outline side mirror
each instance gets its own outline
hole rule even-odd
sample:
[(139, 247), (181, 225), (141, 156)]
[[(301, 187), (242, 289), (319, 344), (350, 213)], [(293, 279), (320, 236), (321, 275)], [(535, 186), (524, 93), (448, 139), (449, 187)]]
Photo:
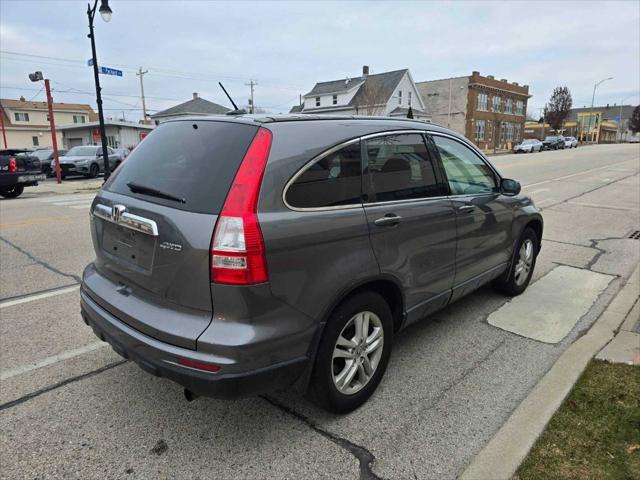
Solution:
[(500, 187), (502, 194), (509, 196), (513, 196), (518, 195), (521, 191), (521, 186), (519, 182), (515, 180), (511, 179), (502, 179)]
[(97, 153), (97, 158), (101, 158), (103, 157), (103, 153), (102, 152), (98, 152), (100, 153)]

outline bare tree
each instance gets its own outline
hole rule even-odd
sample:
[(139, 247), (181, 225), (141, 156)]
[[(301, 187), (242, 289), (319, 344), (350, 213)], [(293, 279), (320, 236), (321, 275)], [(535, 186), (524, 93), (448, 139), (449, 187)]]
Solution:
[(563, 124), (571, 109), (572, 105), (572, 99), (570, 91), (565, 85), (561, 87), (556, 87), (551, 96), (547, 108), (546, 119), (550, 126), (554, 129), (556, 133), (561, 129)]
[(353, 104), (356, 114), (361, 115), (375, 116), (384, 114), (386, 103), (388, 99), (386, 91), (382, 82), (376, 78), (369, 77), (357, 92), (354, 98)]
[(634, 108), (634, 109), (631, 117), (628, 124), (629, 125), (629, 129), (635, 134), (639, 132), (640, 132), (640, 105), (639, 105)]

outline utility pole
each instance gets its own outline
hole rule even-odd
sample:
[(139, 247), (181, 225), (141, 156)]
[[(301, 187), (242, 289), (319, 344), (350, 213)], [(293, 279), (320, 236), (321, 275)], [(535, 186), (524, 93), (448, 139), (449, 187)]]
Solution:
[[(48, 115), (52, 137), (53, 157), (54, 155), (57, 184), (61, 184), (61, 176), (58, 152), (57, 140), (55, 126), (53, 107), (53, 100), (51, 94), (49, 78), (45, 80), (41, 71), (37, 71), (29, 75), (29, 79), (33, 82), (44, 81), (46, 92), (48, 111)], [(5, 143), (6, 145), (6, 138)]]
[(0, 107), (0, 127), (2, 131), (2, 135), (4, 143), (4, 149), (8, 148), (6, 137), (4, 122), (3, 118), (4, 114), (4, 110)]
[(145, 98), (144, 91), (143, 78), (144, 74), (148, 73), (148, 70), (143, 71), (141, 66), (136, 74), (136, 75), (140, 77), (140, 82), (141, 96), (143, 112), (143, 120), (145, 124), (147, 121), (147, 116)]
[(252, 113), (253, 114), (255, 109), (254, 104), (254, 87), (258, 85), (258, 83), (252, 80), (251, 79), (249, 83), (245, 83), (245, 85), (250, 86), (250, 113)]
[(50, 127), (52, 136), (53, 154), (55, 162), (55, 166), (57, 183), (60, 184), (61, 182), (61, 175), (59, 159), (57, 142), (56, 133), (53, 110), (53, 102), (50, 89), (50, 84), (49, 79), (44, 79), (45, 86), (47, 98)]

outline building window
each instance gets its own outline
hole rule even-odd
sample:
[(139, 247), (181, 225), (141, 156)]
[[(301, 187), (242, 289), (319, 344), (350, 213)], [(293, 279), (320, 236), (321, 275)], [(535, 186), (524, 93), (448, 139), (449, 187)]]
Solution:
[(485, 93), (479, 93), (478, 96), (478, 101), (477, 110), (486, 111), (487, 111), (488, 97), (489, 96)]
[(475, 127), (475, 140), (478, 141), (484, 141), (485, 124), (485, 120), (476, 120)]
[(521, 115), (525, 114), (524, 113), (524, 103), (522, 100), (518, 100), (516, 103), (516, 114)]
[(510, 142), (513, 140), (513, 133), (514, 133), (513, 129), (514, 125), (511, 123), (507, 123), (506, 126), (506, 139), (509, 143)]
[(83, 115), (73, 115), (73, 123), (76, 124), (81, 123), (81, 124), (85, 123), (85, 116)]
[(521, 124), (515, 124), (514, 129), (514, 140), (515, 142), (519, 142), (521, 139)]
[(412, 98), (412, 93), (410, 90), (408, 93), (408, 105), (411, 106)]
[(115, 136), (107, 136), (107, 142), (109, 147), (114, 148), (118, 148), (118, 145)]
[(19, 112), (15, 112), (14, 115), (15, 120), (17, 121), (21, 121), (28, 122), (29, 120), (29, 114), (27, 113)]
[(501, 98), (498, 96), (494, 96), (492, 100), (492, 111), (496, 112), (500, 112), (500, 108)]
[(333, 105), (337, 105), (338, 101), (337, 103), (337, 95), (333, 95), (332, 99)]
[(318, 107), (320, 106), (320, 97), (315, 97), (315, 106)]
[(39, 138), (36, 136), (32, 136), (32, 142), (33, 146), (39, 146)]
[(400, 89), (398, 92), (398, 99), (399, 105), (402, 105), (402, 92)]
[(513, 100), (511, 98), (507, 98), (505, 104), (505, 113), (512, 113)]

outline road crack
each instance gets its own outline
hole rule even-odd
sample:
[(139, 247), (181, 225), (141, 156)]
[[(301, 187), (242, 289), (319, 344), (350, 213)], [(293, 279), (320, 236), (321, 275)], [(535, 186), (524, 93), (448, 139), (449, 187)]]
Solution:
[(359, 460), (360, 472), (359, 480), (382, 480), (382, 478), (375, 474), (371, 468), (372, 464), (375, 460), (375, 456), (367, 449), (321, 428), (309, 418), (275, 399), (266, 395), (259, 396), (264, 400), (288, 415), (300, 421), (316, 432), (342, 448), (346, 450)]
[(23, 403), (44, 394), (64, 386), (84, 379), (89, 378), (104, 372), (121, 365), (127, 362), (127, 360), (120, 360), (92, 371), (69, 378), (44, 388), (35, 391), (16, 399), (0, 405), (0, 411), (8, 409)]
[(78, 283), (82, 282), (81, 278), (77, 275), (66, 273), (54, 267), (48, 263), (41, 259), (35, 256), (12, 242), (1, 236), (0, 235), (0, 240), (19, 251), (33, 261), (43, 267), (57, 274), (74, 280)]

